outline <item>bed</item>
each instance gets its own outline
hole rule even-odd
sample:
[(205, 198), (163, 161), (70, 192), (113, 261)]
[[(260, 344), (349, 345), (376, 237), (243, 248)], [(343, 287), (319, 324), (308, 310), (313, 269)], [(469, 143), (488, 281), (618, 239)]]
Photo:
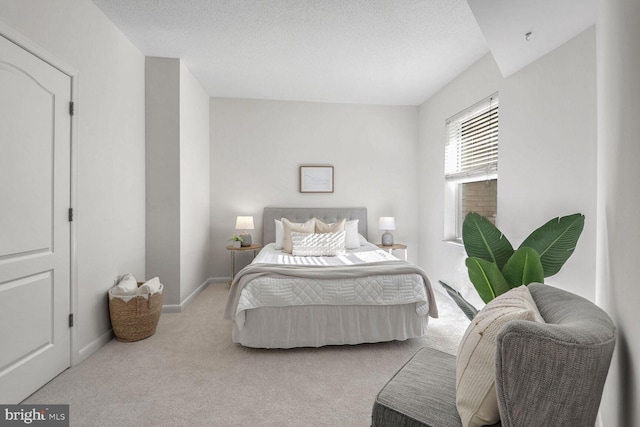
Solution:
[[(429, 281), (424, 271), (408, 261), (400, 260), (367, 241), (367, 208), (293, 208), (265, 207), (263, 213), (263, 247), (252, 263), (237, 273), (231, 286), (224, 317), (232, 321), (232, 340), (245, 346), (259, 348), (286, 348), (369, 343), (408, 339), (422, 336), (426, 333), (429, 317), (437, 317), (437, 309)], [(285, 218), (295, 224), (302, 224), (315, 217), (326, 226), (345, 221), (345, 234), (348, 249), (335, 256), (293, 255), (281, 249), (282, 229), (275, 226)], [(297, 238), (315, 236), (290, 234)], [(293, 253), (301, 248), (294, 242)], [(342, 237), (341, 233), (332, 233), (337, 237)]]

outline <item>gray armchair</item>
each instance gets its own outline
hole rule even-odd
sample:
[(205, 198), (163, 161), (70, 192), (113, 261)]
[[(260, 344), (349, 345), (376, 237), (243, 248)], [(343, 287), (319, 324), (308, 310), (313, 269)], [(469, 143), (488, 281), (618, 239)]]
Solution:
[[(529, 289), (543, 318), (547, 323), (511, 321), (498, 333), (496, 357), (496, 387), (501, 425), (505, 427), (540, 426), (594, 426), (615, 343), (615, 327), (608, 315), (593, 303), (569, 292), (543, 284), (530, 284)], [(455, 404), (455, 382), (456, 362), (454, 356), (429, 348), (422, 348), (394, 376), (379, 393), (374, 403), (372, 418), (372, 427), (460, 427), (461, 423)]]

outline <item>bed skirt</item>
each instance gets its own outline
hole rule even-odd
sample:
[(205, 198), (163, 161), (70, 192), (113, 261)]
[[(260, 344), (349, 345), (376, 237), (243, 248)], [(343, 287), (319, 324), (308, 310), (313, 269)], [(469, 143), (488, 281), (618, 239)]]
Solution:
[(397, 340), (401, 341), (425, 335), (429, 316), (417, 316), (415, 303), (401, 305), (351, 306), (332, 306), (326, 305), (279, 307), (264, 307), (247, 310), (245, 324), (241, 330), (234, 322), (232, 332), (232, 341), (248, 347), (267, 348), (319, 347), (327, 345), (337, 345), (381, 342)]

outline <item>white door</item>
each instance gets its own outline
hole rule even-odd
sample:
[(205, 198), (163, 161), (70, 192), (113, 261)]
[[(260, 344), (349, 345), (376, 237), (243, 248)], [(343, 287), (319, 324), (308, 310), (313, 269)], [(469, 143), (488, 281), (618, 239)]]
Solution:
[(0, 402), (5, 404), (18, 403), (35, 391), (70, 365), (70, 227), (68, 215), (70, 204), (70, 119), (71, 80), (68, 76), (6, 39), (0, 35)]

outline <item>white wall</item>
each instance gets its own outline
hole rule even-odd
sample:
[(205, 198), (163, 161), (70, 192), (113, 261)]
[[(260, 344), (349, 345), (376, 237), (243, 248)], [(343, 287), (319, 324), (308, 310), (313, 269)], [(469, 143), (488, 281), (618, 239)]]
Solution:
[(184, 303), (208, 278), (211, 261), (210, 254), (210, 211), (210, 176), (209, 149), (210, 145), (209, 130), (209, 96), (184, 64), (180, 60), (180, 225), (180, 273), (180, 302)]
[[(381, 234), (377, 225), (379, 216), (395, 216), (397, 229), (394, 233), (395, 241), (409, 244), (409, 259), (417, 260), (417, 231), (419, 224), (417, 213), (417, 111), (417, 107), (394, 107), (213, 98), (210, 103), (211, 143), (211, 220), (212, 276), (227, 277), (231, 274), (229, 255), (224, 248), (234, 233), (236, 215), (253, 215), (256, 228), (252, 234), (255, 243), (261, 243), (262, 229), (262, 210), (264, 206), (299, 206), (310, 207), (363, 206), (368, 207), (369, 241), (379, 242)], [(335, 192), (331, 194), (299, 193), (299, 166), (304, 164), (325, 164), (335, 166)]]
[(545, 281), (595, 301), (596, 189), (596, 155), (597, 133), (595, 26), (506, 79), (501, 85), (500, 150), (500, 175), (498, 193), (498, 208), (501, 230), (514, 242), (521, 243), (533, 229), (554, 217), (580, 212), (586, 216), (585, 227), (574, 253), (559, 273)]
[[(476, 306), (482, 303), (469, 281), (464, 261), (465, 255), (464, 248), (460, 245), (444, 242), (444, 170), (445, 120), (457, 113), (498, 91), (501, 80), (500, 72), (491, 55), (486, 55), (422, 105), (419, 110), (419, 173), (420, 191), (418, 197), (419, 201), (420, 233), (420, 265), (425, 268), (433, 283), (441, 280), (457, 288)], [(437, 283), (433, 288), (440, 289)], [(499, 200), (502, 195), (498, 193)]]
[(638, 308), (640, 304), (640, 288), (638, 284), (638, 263), (636, 257), (640, 227), (637, 219), (640, 208), (639, 188), (640, 171), (636, 164), (640, 158), (640, 145), (638, 139), (640, 132), (640, 51), (637, 44), (640, 39), (640, 3), (636, 0), (609, 0), (600, 2), (599, 19), (597, 24), (598, 64), (598, 225), (597, 302), (607, 310), (617, 325), (617, 343), (601, 407), (602, 426), (640, 426), (640, 365), (640, 332), (638, 328)]
[(77, 115), (77, 194), (77, 306), (74, 336), (76, 352), (73, 356), (76, 361), (82, 360), (111, 338), (108, 308), (107, 291), (119, 275), (129, 272), (140, 278), (145, 276), (145, 196), (144, 57), (89, 0), (3, 0), (0, 4), (0, 20), (78, 71)]
[(151, 277), (158, 276), (165, 287), (164, 304), (167, 310), (180, 311), (200, 287), (208, 280), (210, 260), (209, 246), (209, 97), (180, 59), (150, 57), (146, 59), (147, 175), (147, 272)]
[(549, 283), (576, 293), (591, 300), (595, 299), (596, 152), (595, 30), (592, 28), (506, 79), (502, 77), (491, 55), (485, 56), (421, 106), (420, 111), (420, 164), (429, 166), (420, 169), (420, 216), (422, 220), (420, 262), (435, 281), (441, 279), (460, 289), (475, 302), (482, 304), (468, 279), (464, 259), (466, 255), (462, 246), (443, 242), (443, 213), (441, 208), (444, 198), (443, 169), (445, 119), (498, 90), (500, 101), (500, 144), (497, 225), (515, 246), (519, 245), (530, 232), (551, 218), (578, 212), (586, 214), (586, 225), (575, 252), (559, 274), (547, 279)]

